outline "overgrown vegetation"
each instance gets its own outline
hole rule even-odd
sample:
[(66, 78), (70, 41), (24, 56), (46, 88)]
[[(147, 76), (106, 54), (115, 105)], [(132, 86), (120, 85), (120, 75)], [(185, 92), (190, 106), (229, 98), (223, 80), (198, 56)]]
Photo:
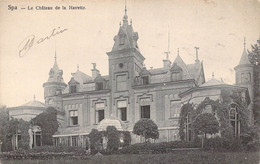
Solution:
[(255, 122), (259, 127), (260, 123), (260, 39), (258, 39), (257, 42), (257, 44), (251, 45), (251, 50), (248, 54), (250, 62), (254, 65), (253, 70), (254, 88), (254, 92), (253, 107), (253, 111)]
[(31, 124), (39, 126), (41, 128), (42, 140), (42, 144), (45, 145), (53, 145), (52, 136), (53, 135), (57, 132), (59, 125), (59, 123), (57, 119), (57, 111), (56, 109), (52, 107), (48, 107), (43, 113), (41, 113), (31, 120)]

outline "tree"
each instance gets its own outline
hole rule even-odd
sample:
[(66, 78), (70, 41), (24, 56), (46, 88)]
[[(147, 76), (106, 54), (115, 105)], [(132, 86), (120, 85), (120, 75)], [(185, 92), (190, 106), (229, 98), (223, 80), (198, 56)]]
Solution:
[(102, 135), (97, 129), (92, 129), (92, 130), (88, 136), (89, 136), (90, 146), (91, 153), (94, 154), (98, 152), (98, 147), (101, 145)]
[(260, 125), (260, 90), (260, 38), (258, 41), (257, 39), (257, 44), (253, 45), (251, 45), (252, 50), (248, 52), (250, 53), (248, 55), (250, 62), (254, 65), (253, 69), (254, 83), (254, 92), (253, 109), (254, 119), (256, 122), (256, 124)]
[(109, 151), (113, 151), (118, 150), (120, 144), (119, 133), (115, 126), (107, 126), (106, 130), (108, 142), (107, 143), (107, 148)]
[(150, 138), (154, 139), (158, 139), (159, 138), (159, 134), (158, 127), (151, 119), (142, 119), (135, 123), (133, 130), (133, 133), (137, 135), (140, 135), (144, 137), (146, 141)]
[(48, 107), (43, 113), (41, 113), (31, 120), (32, 125), (36, 125), (40, 127), (41, 128), (42, 140), (42, 144), (45, 145), (53, 145), (52, 139), (52, 135), (54, 135), (57, 131), (59, 126), (59, 122), (57, 120), (57, 111), (56, 109), (52, 107)]
[(0, 108), (0, 142), (2, 142), (1, 152), (2, 151), (11, 151), (13, 147), (12, 146), (12, 139), (13, 135), (15, 135), (18, 129), (18, 127), (19, 121), (17, 119), (13, 118), (9, 118), (9, 115), (7, 110), (5, 106), (1, 107)]
[(209, 113), (204, 113), (199, 115), (198, 115), (194, 122), (194, 130), (197, 132), (203, 132), (205, 136), (205, 140), (206, 139), (206, 135), (207, 133), (210, 134), (214, 134), (218, 132), (219, 132), (219, 124), (217, 120), (213, 114)]

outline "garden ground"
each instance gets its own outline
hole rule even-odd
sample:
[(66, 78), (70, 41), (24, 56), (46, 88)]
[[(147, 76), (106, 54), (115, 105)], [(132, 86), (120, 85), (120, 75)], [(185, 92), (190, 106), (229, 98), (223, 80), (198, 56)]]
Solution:
[(204, 164), (202, 163), (209, 164), (207, 163), (214, 164), (259, 164), (259, 152), (222, 152), (200, 151), (179, 151), (174, 153), (162, 154), (134, 154), (114, 155), (94, 156), (90, 156), (85, 160), (61, 160), (63, 159), (58, 160), (54, 159), (50, 160), (4, 160), (0, 161), (0, 163), (5, 164), (23, 164), (21, 163), (31, 164), (35, 163), (42, 164), (58, 163), (59, 164), (77, 164), (84, 163), (93, 164), (91, 163), (112, 164), (122, 163), (131, 164), (151, 164), (155, 163), (166, 164), (170, 163), (185, 164), (193, 164), (195, 163)]

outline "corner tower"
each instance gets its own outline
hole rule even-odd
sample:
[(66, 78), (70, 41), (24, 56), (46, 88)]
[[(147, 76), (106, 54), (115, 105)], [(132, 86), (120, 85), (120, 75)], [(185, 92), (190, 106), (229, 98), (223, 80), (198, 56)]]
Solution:
[(239, 86), (248, 88), (250, 99), (250, 104), (248, 108), (249, 109), (251, 113), (250, 114), (250, 119), (252, 119), (253, 118), (252, 113), (252, 107), (254, 96), (254, 87), (253, 64), (250, 63), (247, 52), (246, 51), (246, 43), (244, 38), (244, 49), (241, 57), (239, 63), (234, 69), (236, 73), (236, 85)]
[(55, 100), (55, 96), (56, 96), (62, 93), (62, 91), (66, 88), (67, 84), (64, 81), (62, 75), (63, 77), (63, 70), (59, 69), (57, 62), (56, 51), (55, 53), (55, 59), (53, 67), (50, 69), (49, 73), (49, 77), (47, 82), (43, 83), (44, 90), (44, 94), (45, 104), (48, 105), (52, 105), (53, 104)]

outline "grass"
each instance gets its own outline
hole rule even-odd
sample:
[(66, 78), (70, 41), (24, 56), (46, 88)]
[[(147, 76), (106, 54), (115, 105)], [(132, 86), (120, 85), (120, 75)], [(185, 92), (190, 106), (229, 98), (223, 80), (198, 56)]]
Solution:
[(129, 164), (158, 164), (156, 163), (163, 164), (173, 163), (182, 164), (209, 164), (207, 163), (214, 164), (259, 164), (259, 152), (221, 152), (199, 151), (183, 151), (179, 152), (166, 154), (146, 154), (138, 155), (140, 154), (117, 155), (95, 156), (90, 157), (90, 159), (86, 160), (45, 160), (47, 161), (41, 160), (4, 160), (0, 161), (4, 164), (19, 164), (23, 163), (30, 164), (34, 163), (43, 164), (52, 163), (54, 162), (60, 164), (75, 164), (86, 163), (90, 164), (94, 163), (107, 164), (122, 164), (120, 163)]

